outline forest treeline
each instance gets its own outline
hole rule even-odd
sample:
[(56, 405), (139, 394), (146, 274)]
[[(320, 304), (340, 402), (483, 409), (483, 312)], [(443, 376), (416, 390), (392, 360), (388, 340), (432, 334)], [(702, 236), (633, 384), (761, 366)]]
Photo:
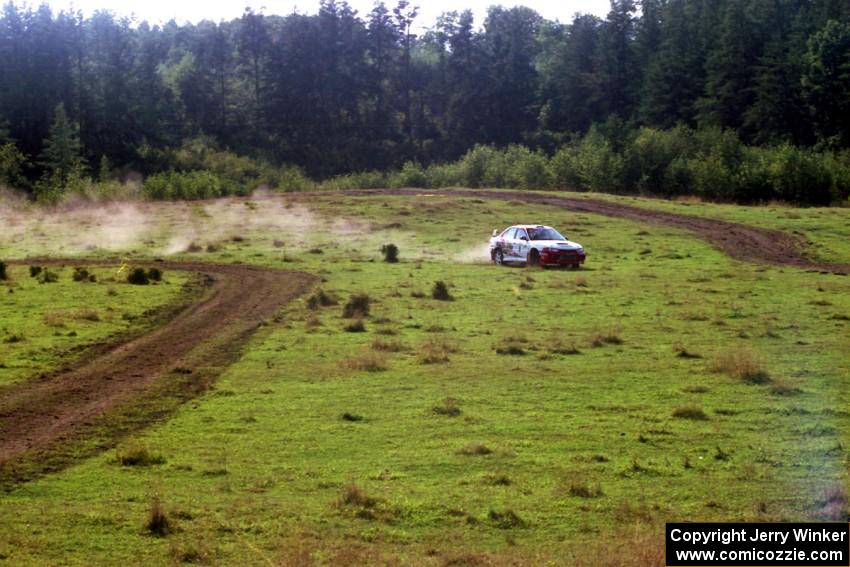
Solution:
[[(317, 14), (267, 15), (250, 10), (230, 22), (151, 26), (101, 11), (90, 16), (6, 3), (0, 16), (0, 183), (45, 195), (141, 174), (149, 197), (171, 197), (239, 193), (264, 183), (294, 190), (310, 184), (307, 178), (328, 180), (327, 186), (390, 182), (408, 174), (421, 185), (476, 184), (633, 191), (668, 195), (694, 193), (714, 198), (747, 201), (777, 198), (817, 204), (847, 198), (850, 172), (850, 1), (834, 0), (613, 0), (607, 18), (578, 14), (569, 22), (548, 21), (529, 8), (491, 7), (480, 26), (469, 11), (449, 12), (422, 32), (415, 5), (403, 0), (391, 6), (378, 2), (369, 13), (359, 14), (344, 2), (321, 0)], [(457, 173), (475, 161), (497, 173), (477, 176)]]

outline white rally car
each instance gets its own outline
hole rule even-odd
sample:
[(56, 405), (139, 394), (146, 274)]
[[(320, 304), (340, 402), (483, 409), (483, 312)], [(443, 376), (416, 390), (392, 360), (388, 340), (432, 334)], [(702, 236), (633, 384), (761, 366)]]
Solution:
[(580, 244), (570, 241), (552, 227), (541, 225), (513, 225), (502, 231), (494, 230), (490, 242), (490, 255), (493, 262), (497, 264), (520, 263), (530, 266), (568, 266), (575, 269), (585, 262), (586, 255), (584, 249)]

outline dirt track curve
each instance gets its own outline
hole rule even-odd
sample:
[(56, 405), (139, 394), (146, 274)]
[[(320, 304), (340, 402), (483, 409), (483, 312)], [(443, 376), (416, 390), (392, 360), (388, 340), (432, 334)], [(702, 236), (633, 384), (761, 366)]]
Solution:
[(519, 191), (499, 191), (454, 189), (446, 190), (393, 189), (389, 190), (361, 190), (343, 192), (347, 196), (402, 195), (430, 195), (453, 196), (506, 200), (528, 203), (549, 205), (574, 211), (624, 218), (641, 222), (668, 226), (689, 231), (719, 248), (730, 257), (744, 261), (759, 263), (790, 266), (805, 269), (845, 274), (850, 273), (850, 264), (819, 262), (806, 255), (806, 241), (797, 236), (783, 231), (754, 227), (722, 220), (660, 211), (595, 199), (576, 198)]
[[(163, 269), (197, 272), (206, 280), (202, 299), (180, 309), (161, 326), (148, 333), (112, 347), (71, 369), (20, 384), (0, 389), (0, 481), (19, 480), (65, 466), (68, 456), (63, 454), (62, 446), (94, 438), (99, 447), (74, 447), (75, 452), (91, 452), (108, 447), (118, 434), (142, 427), (163, 408), (149, 407), (147, 412), (139, 410), (147, 403), (165, 397), (184, 400), (204, 390), (219, 373), (238, 357), (245, 342), (257, 328), (283, 305), (305, 291), (317, 278), (308, 274), (254, 266), (181, 262), (139, 262), (133, 266), (155, 266)], [(115, 265), (112, 261), (38, 260), (40, 264), (67, 265)], [(27, 463), (26, 467), (16, 466), (18, 461)]]

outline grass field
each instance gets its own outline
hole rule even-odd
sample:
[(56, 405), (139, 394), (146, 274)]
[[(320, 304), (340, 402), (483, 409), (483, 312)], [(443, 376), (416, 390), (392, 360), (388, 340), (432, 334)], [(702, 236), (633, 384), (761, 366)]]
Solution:
[[(174, 564), (258, 565), (351, 564), (473, 565), (611, 563), (659, 563), (664, 520), (847, 519), (848, 375), (850, 371), (850, 277), (736, 262), (684, 232), (622, 220), (517, 203), (443, 197), (326, 197), (138, 206), (130, 212), (142, 220), (120, 254), (247, 262), (307, 271), (322, 275), (323, 283), (255, 335), (248, 351), (206, 395), (185, 405), (172, 419), (62, 472), (21, 485), (0, 497), (0, 561), (11, 565)], [(38, 285), (15, 266), (11, 293), (0, 304), (6, 335), (16, 333), (6, 314), (21, 322), (26, 342), (3, 344), (0, 380), (10, 383), (59, 365), (60, 353), (126, 328), (143, 309), (172, 300), (186, 275), (167, 273), (167, 285), (76, 284), (65, 271), (57, 284)], [(494, 267), (482, 252), (490, 231), (522, 220), (550, 223), (589, 250), (586, 268), (578, 272)], [(768, 227), (801, 230), (829, 260), (849, 260), (850, 210), (729, 208), (698, 204), (688, 210)], [(55, 242), (73, 242), (73, 224), (22, 215), (17, 226), (50, 222), (42, 236), (23, 230), (0, 243), (5, 258), (42, 254), (115, 255), (117, 251), (83, 246), (58, 250)], [(70, 320), (56, 333), (44, 313), (85, 308), (98, 309), (101, 321)], [(343, 318), (344, 305), (356, 294), (369, 295), (369, 310), (358, 333), (355, 318)], [(383, 263), (380, 246), (398, 244), (401, 263)], [(431, 298), (436, 281), (446, 282), (452, 301)], [(98, 281), (107, 280), (110, 269), (98, 268)], [(646, 201), (641, 206), (685, 207)]]

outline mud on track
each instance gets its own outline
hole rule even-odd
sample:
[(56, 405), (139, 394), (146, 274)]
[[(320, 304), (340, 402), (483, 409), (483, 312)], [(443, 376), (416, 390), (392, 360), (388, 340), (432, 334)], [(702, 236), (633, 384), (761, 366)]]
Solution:
[(850, 264), (818, 262), (806, 254), (806, 242), (797, 236), (783, 231), (754, 227), (717, 219), (672, 213), (595, 199), (576, 198), (530, 192), (451, 189), (445, 190), (390, 189), (386, 190), (363, 190), (342, 192), (347, 196), (404, 195), (428, 195), (455, 196), (516, 201), (524, 203), (549, 205), (574, 211), (624, 218), (640, 222), (668, 226), (689, 231), (712, 244), (731, 257), (738, 260), (844, 274), (850, 273)]
[[(134, 261), (133, 266), (155, 266), (163, 269), (198, 272), (205, 279), (206, 288), (200, 300), (185, 307), (163, 325), (146, 334), (103, 351), (74, 368), (0, 390), (0, 485), (6, 485), (60, 469), (77, 459), (113, 446), (121, 436), (169, 415), (180, 403), (204, 391), (223, 370), (240, 356), (242, 347), (257, 328), (283, 305), (302, 293), (315, 281), (315, 277), (304, 273), (251, 266), (181, 262)], [(39, 264), (66, 265), (112, 265), (116, 262), (73, 260), (38, 260)]]

